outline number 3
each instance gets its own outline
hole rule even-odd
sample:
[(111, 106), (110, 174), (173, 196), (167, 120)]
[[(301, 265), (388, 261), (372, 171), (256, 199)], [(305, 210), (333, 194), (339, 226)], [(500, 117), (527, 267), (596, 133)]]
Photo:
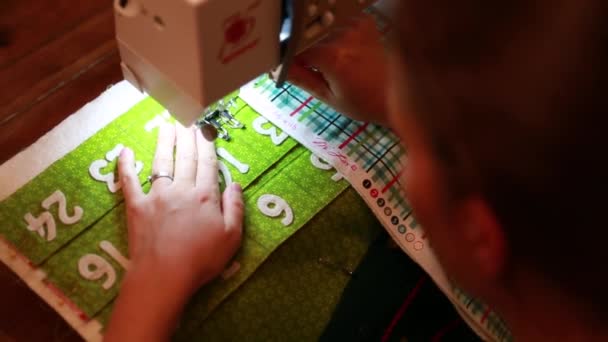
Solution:
[(273, 126), (267, 129), (262, 126), (270, 121), (260, 116), (253, 121), (252, 125), (255, 131), (262, 135), (270, 136), (273, 143), (277, 146), (281, 145), (284, 141), (288, 139), (288, 135), (284, 132), (280, 134), (277, 133), (277, 129)]

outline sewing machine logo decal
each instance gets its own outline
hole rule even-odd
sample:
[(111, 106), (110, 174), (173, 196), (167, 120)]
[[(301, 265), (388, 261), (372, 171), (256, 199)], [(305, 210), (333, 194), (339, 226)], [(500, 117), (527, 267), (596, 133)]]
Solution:
[(256, 23), (256, 19), (252, 12), (259, 7), (261, 0), (256, 0), (243, 12), (239, 11), (224, 20), (223, 24), (224, 36), (224, 40), (220, 49), (218, 57), (222, 64), (228, 64), (248, 51), (256, 47), (259, 42), (259, 37), (253, 35)]

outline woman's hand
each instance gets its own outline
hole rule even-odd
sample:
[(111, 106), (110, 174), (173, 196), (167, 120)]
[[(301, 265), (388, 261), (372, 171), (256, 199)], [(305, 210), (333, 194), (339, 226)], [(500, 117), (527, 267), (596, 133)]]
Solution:
[(296, 57), (288, 72), (288, 81), (293, 84), (302, 88), (340, 112), (354, 119), (381, 124), (387, 124), (387, 109), (386, 100), (387, 78), (386, 72), (387, 66), (386, 52), (381, 40), (381, 35), (378, 31), (372, 16), (366, 15), (360, 18), (353, 19), (348, 27), (337, 29), (330, 37), (305, 51)]
[(161, 127), (153, 167), (153, 174), (169, 176), (155, 179), (148, 195), (143, 192), (134, 167), (135, 162), (133, 152), (128, 149), (122, 151), (119, 161), (119, 170), (127, 208), (129, 254), (131, 265), (123, 282), (106, 337), (119, 340), (152, 340), (169, 337), (185, 303), (197, 289), (221, 273), (240, 245), (244, 207), (241, 188), (236, 183), (227, 188), (222, 195), (219, 189), (217, 160), (214, 143), (206, 140), (199, 131), (179, 125)]
[(154, 181), (148, 196), (143, 193), (134, 168), (134, 157), (131, 151), (125, 150), (120, 157), (119, 168), (126, 201), (129, 232), (129, 252), (133, 268), (145, 268), (164, 275), (175, 287), (179, 285), (186, 291), (192, 292), (219, 274), (240, 245), (243, 208), (241, 190), (238, 185), (231, 186), (221, 195), (219, 190), (218, 169), (214, 143), (206, 140), (198, 130), (178, 126), (163, 126), (160, 130), (152, 174), (170, 174), (174, 178), (159, 178)]

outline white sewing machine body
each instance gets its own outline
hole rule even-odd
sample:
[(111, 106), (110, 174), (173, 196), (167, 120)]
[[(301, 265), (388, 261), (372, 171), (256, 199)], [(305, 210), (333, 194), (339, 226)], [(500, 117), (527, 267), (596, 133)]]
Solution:
[(165, 107), (184, 124), (190, 124), (201, 117), (206, 107), (242, 86), (256, 77), (281, 65), (288, 65), (292, 57), (325, 37), (331, 28), (342, 23), (375, 1), (369, 0), (165, 0), (116, 0), (114, 4), (117, 40), (122, 61), (121, 66), (125, 78), (137, 88), (148, 93)]

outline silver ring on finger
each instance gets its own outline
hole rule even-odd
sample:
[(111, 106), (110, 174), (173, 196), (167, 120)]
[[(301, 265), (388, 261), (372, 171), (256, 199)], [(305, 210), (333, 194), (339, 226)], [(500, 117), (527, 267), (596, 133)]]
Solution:
[(160, 171), (162, 172), (156, 172), (149, 176), (148, 179), (151, 184), (155, 183), (153, 182), (161, 178), (166, 178), (171, 180), (172, 181), (173, 181), (173, 177), (170, 173)]

